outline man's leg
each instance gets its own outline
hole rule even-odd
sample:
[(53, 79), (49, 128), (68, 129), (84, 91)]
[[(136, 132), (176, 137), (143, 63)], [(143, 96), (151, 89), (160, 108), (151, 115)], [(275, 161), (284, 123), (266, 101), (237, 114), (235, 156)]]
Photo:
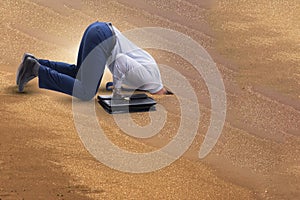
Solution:
[(72, 96), (74, 83), (75, 82), (75, 78), (72, 77), (62, 73), (60, 73), (57, 71), (48, 67), (41, 65), (39, 69), (38, 75), (39, 79), (39, 87), (42, 88), (56, 91), (64, 93)]
[(84, 55), (90, 51), (85, 50), (86, 46), (86, 42), (88, 39), (87, 33), (88, 34), (90, 29), (95, 26), (96, 23), (92, 23), (85, 31), (80, 44), (77, 61), (77, 65), (60, 62), (51, 61), (43, 59), (38, 59), (38, 62), (42, 65), (48, 67), (57, 71), (57, 72), (65, 74), (70, 76), (74, 78), (76, 78), (78, 71), (82, 63), (82, 62), (86, 56), (87, 55)]
[(106, 62), (106, 57), (103, 52), (101, 48), (95, 48), (92, 52), (84, 62), (82, 66), (87, 66), (81, 68), (79, 73), (82, 74), (82, 79), (80, 80), (59, 72), (55, 70), (45, 66), (41, 65), (39, 69), (39, 87), (42, 88), (56, 91), (71, 95), (83, 100), (89, 100), (94, 97), (96, 93), (101, 79), (103, 74)]
[(53, 69), (58, 72), (72, 77), (75, 78), (77, 74), (79, 69), (80, 68), (73, 64), (71, 64), (60, 62), (51, 61), (42, 59), (38, 59), (38, 62), (42, 65), (47, 67)]
[(108, 45), (104, 41), (112, 36), (111, 31), (105, 23), (94, 23), (87, 29), (83, 37), (80, 47), (78, 58), (79, 61), (77, 65), (79, 68), (78, 75), (80, 75), (80, 79), (75, 79), (74, 77), (66, 75), (55, 70), (42, 65), (39, 70), (39, 84), (40, 88), (43, 88), (57, 91), (62, 92), (66, 94), (72, 95), (83, 100), (89, 100), (93, 98), (96, 93), (100, 83), (104, 70), (108, 55), (104, 49), (102, 43)]
[(110, 53), (114, 46), (111, 30), (106, 23), (96, 22), (89, 26), (82, 39), (79, 51), (78, 57), (78, 61), (77, 66), (80, 66), (79, 71), (77, 77), (80, 81), (75, 81), (73, 91), (73, 95), (77, 97), (80, 96), (87, 100), (91, 98), (96, 94), (102, 79), (107, 59), (111, 55), (107, 54)]

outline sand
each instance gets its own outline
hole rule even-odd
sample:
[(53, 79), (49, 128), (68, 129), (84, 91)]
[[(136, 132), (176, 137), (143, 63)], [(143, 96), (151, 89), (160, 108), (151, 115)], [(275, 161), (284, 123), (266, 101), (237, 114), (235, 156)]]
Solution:
[[(1, 34), (0, 47), (0, 112), (1, 116), (0, 131), (0, 199), (248, 199), (300, 199), (300, 181), (300, 123), (300, 51), (299, 3), (295, 0), (270, 2), (266, 0), (256, 1), (217, 0), (213, 2), (207, 1), (186, 0), (164, 1), (160, 0), (72, 1), (19, 0), (15, 1), (0, 1), (0, 30)], [(184, 156), (166, 168), (148, 174), (133, 174), (116, 171), (99, 162), (86, 150), (79, 137), (75, 128), (72, 112), (72, 99), (65, 95), (39, 89), (35, 80), (28, 85), (25, 93), (19, 94), (15, 85), (15, 73), (24, 52), (31, 52), (38, 57), (74, 63), (82, 33), (88, 25), (96, 20), (103, 21), (110, 21), (122, 31), (138, 27), (155, 26), (173, 29), (188, 35), (207, 49), (215, 61), (224, 79), (227, 95), (227, 118), (221, 137), (212, 152), (203, 160), (198, 159), (198, 152), (208, 127), (211, 110), (208, 92), (201, 76), (197, 74), (191, 65), (181, 58), (170, 53), (153, 49), (149, 50), (159, 63), (170, 65), (187, 78), (197, 93), (202, 114), (196, 139), (188, 151)], [(173, 97), (154, 97), (168, 110), (168, 119), (164, 127), (157, 136), (146, 140), (132, 138), (125, 134), (117, 127), (112, 117), (103, 111), (101, 107), (96, 108), (98, 119), (108, 138), (121, 147), (136, 152), (146, 152), (162, 147), (172, 139), (174, 131), (179, 126), (180, 112), (177, 99)], [(150, 123), (148, 114), (132, 114), (133, 119), (137, 124), (146, 125)], [(108, 73), (104, 80), (110, 80)], [(103, 94), (103, 88), (98, 91)]]

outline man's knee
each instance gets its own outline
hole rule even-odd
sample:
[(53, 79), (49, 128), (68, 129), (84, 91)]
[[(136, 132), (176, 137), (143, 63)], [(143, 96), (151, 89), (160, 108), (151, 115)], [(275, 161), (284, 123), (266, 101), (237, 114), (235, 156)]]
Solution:
[(97, 92), (97, 90), (87, 89), (83, 87), (82, 87), (78, 86), (80, 87), (74, 88), (73, 92), (73, 96), (83, 101), (88, 101), (92, 100), (95, 96)]
[(85, 95), (87, 96), (82, 96), (76, 97), (82, 101), (87, 101), (85, 102), (92, 100), (93, 99), (95, 95)]

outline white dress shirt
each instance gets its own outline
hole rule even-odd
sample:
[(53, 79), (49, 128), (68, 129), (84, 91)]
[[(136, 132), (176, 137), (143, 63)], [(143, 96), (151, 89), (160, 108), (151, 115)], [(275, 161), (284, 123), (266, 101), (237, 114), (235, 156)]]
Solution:
[(111, 72), (113, 76), (114, 87), (118, 89), (124, 84), (134, 89), (139, 89), (148, 91), (151, 93), (155, 93), (161, 90), (163, 86), (159, 69), (157, 64), (153, 57), (148, 53), (144, 50), (138, 47), (124, 36), (117, 28), (113, 26), (115, 32), (116, 38), (116, 43), (111, 56), (108, 61), (108, 67)]

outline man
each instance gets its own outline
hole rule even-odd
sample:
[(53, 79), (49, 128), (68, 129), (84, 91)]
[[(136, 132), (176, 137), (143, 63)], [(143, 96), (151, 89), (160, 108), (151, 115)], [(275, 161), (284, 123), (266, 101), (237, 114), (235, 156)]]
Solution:
[(125, 84), (136, 89), (146, 90), (153, 94), (159, 94), (157, 95), (167, 94), (168, 92), (163, 86), (159, 69), (153, 57), (145, 51), (138, 47), (130, 41), (115, 27), (111, 23), (99, 22), (95, 22), (86, 29), (81, 42), (78, 54), (77, 65), (75, 65), (59, 62), (55, 62), (36, 58), (30, 54), (24, 54), (22, 62), (18, 68), (16, 81), (20, 92), (23, 92), (25, 85), (35, 77), (39, 77), (39, 87), (60, 92), (77, 97), (82, 100), (91, 100), (96, 94), (102, 79), (105, 67), (107, 64), (113, 76), (113, 80), (114, 88), (113, 93), (114, 97), (121, 97), (121, 85)]

